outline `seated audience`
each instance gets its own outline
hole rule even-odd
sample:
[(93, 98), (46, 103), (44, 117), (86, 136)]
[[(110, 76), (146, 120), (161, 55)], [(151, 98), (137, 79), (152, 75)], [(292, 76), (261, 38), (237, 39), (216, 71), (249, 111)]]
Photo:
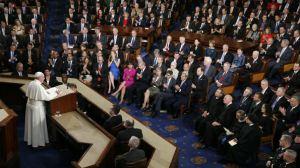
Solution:
[(112, 128), (121, 124), (122, 122), (122, 117), (119, 113), (121, 108), (119, 105), (113, 105), (113, 106), (110, 111), (110, 117), (103, 123), (103, 127), (108, 131), (111, 131)]
[(125, 142), (129, 141), (129, 139), (133, 136), (137, 137), (141, 139), (143, 138), (142, 130), (137, 128), (134, 128), (134, 120), (132, 121), (126, 120), (124, 123), (124, 125), (125, 129), (121, 131), (117, 134), (117, 140), (120, 142)]
[(12, 76), (17, 77), (28, 77), (28, 75), (26, 71), (24, 71), (23, 64), (20, 62), (19, 61), (16, 65), (16, 67), (14, 71), (12, 72)]
[(140, 144), (140, 140), (139, 138), (135, 136), (131, 136), (128, 143), (129, 149), (130, 147), (129, 152), (127, 152), (121, 155), (118, 155), (115, 160), (115, 167), (117, 168), (121, 168), (126, 167), (126, 164), (129, 163), (137, 161), (142, 159), (146, 157), (145, 154), (145, 152), (143, 150), (139, 149), (138, 148)]

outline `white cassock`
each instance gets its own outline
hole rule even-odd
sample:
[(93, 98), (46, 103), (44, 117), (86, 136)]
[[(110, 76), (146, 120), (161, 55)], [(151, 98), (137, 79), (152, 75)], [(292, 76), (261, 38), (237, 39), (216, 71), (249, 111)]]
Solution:
[(54, 98), (57, 95), (47, 93), (46, 89), (42, 86), (40, 81), (36, 79), (35, 80), (29, 83), (27, 90), (26, 95), (28, 98), (26, 106), (25, 121), (25, 126), (24, 141), (26, 141), (28, 145), (32, 145), (32, 147), (45, 146), (45, 143), (49, 143), (49, 142), (46, 119), (46, 111), (44, 101), (48, 101)]

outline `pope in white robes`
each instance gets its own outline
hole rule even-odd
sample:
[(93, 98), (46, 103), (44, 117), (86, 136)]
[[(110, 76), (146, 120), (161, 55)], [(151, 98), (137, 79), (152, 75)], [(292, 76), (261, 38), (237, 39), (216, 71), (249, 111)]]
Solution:
[(38, 72), (36, 73), (35, 74), (35, 80), (31, 81), (28, 86), (27, 90), (26, 95), (28, 98), (26, 106), (25, 119), (25, 127), (24, 140), (28, 145), (32, 145), (32, 147), (45, 146), (46, 143), (49, 143), (48, 133), (47, 129), (46, 116), (45, 102), (43, 101), (48, 101), (52, 99), (57, 95), (55, 94), (51, 94), (47, 93), (46, 89), (42, 86), (42, 82), (44, 81), (44, 75), (42, 72)]

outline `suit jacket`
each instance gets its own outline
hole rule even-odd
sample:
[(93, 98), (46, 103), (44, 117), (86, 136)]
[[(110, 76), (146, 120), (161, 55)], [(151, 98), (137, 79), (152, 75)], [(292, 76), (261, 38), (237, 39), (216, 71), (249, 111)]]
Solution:
[(296, 122), (300, 120), (300, 107), (298, 104), (298, 106), (293, 108), (293, 110), (291, 107), (287, 108), (286, 115), (287, 116), (284, 116), (285, 123), (287, 124), (291, 124), (295, 125), (298, 123)]
[[(139, 37), (135, 37), (135, 40), (130, 48), (134, 50), (135, 50), (139, 48), (140, 48), (141, 40)], [(127, 38), (125, 42), (126, 45), (131, 43), (131, 41), (133, 37), (131, 36)]]
[(179, 98), (182, 98), (187, 99), (189, 94), (190, 94), (191, 88), (191, 81), (187, 79), (183, 83), (181, 86), (181, 80), (179, 79), (176, 84), (180, 86), (180, 90), (178, 91), (175, 90), (175, 96)]
[[(25, 50), (24, 51), (22, 55), (22, 59), (21, 57), (20, 60), (23, 64), (26, 69), (29, 67), (28, 62), (29, 54), (27, 49)], [(31, 50), (31, 57), (34, 67), (37, 63), (38, 65), (38, 56), (36, 50), (32, 49), (34, 50)]]
[(205, 22), (202, 24), (201, 22), (197, 24), (195, 29), (197, 29), (194, 31), (199, 31), (204, 33), (205, 34), (209, 34), (211, 32), (211, 28), (209, 24), (206, 22)]
[[(42, 16), (41, 15), (37, 15), (37, 20), (36, 18), (37, 22), (38, 23), (42, 23)], [(29, 21), (30, 20), (35, 17), (34, 16), (33, 14), (29, 14), (28, 17)]]
[(108, 78), (108, 75), (109, 71), (108, 66), (106, 62), (103, 62), (102, 67), (103, 68), (99, 69), (99, 64), (98, 62), (94, 62), (92, 66), (93, 66), (92, 68), (92, 72), (94, 83), (100, 82), (104, 82), (102, 81), (106, 82)]
[[(241, 97), (241, 100), (239, 102), (239, 109), (244, 110), (247, 114), (249, 112), (252, 102), (251, 97), (245, 97)], [(245, 98), (245, 100), (243, 99)]]
[(266, 91), (265, 91), (263, 95), (262, 102), (267, 103), (267, 104), (270, 103), (271, 100), (274, 94), (274, 93), (270, 88), (269, 86)]
[[(81, 23), (80, 23), (76, 25), (76, 30), (79, 34), (81, 30)], [(84, 27), (89, 28), (88, 23), (87, 25), (85, 22)]]
[(43, 83), (44, 84), (49, 87), (54, 87), (60, 85), (60, 82), (58, 82), (55, 76), (51, 75), (49, 81), (47, 81), (46, 77)]
[(141, 139), (143, 138), (142, 130), (137, 128), (128, 128), (126, 129), (121, 131), (117, 134), (117, 138), (119, 142), (126, 142), (132, 137), (130, 136), (135, 136)]
[[(18, 50), (15, 50), (13, 56), (17, 58), (16, 62), (15, 60), (14, 63), (15, 65), (19, 60), (20, 62), (21, 56)], [(7, 63), (8, 61), (11, 57), (11, 51), (9, 50), (5, 52), (5, 59)]]
[(255, 60), (253, 63), (253, 61), (249, 62), (251, 66), (248, 70), (252, 73), (256, 72), (260, 72), (262, 69), (263, 63), (261, 59), (259, 59)]
[[(71, 33), (75, 33), (76, 31), (76, 26), (72, 23), (70, 23), (69, 28), (69, 32)], [(67, 29), (67, 25), (65, 22), (63, 25), (63, 29)]]
[(171, 41), (169, 44), (169, 48), (168, 46), (169, 49), (165, 51), (162, 50), (166, 47), (167, 43), (166, 40), (163, 40), (160, 45), (159, 47), (161, 52), (166, 52), (173, 53), (175, 50), (175, 46), (173, 42)]
[(116, 168), (125, 168), (126, 163), (133, 162), (140, 160), (146, 157), (145, 152), (143, 150), (139, 149), (134, 149), (122, 155), (117, 156), (115, 161), (116, 165)]
[(103, 126), (106, 130), (110, 131), (111, 129), (112, 128), (122, 123), (122, 116), (120, 115), (115, 115), (117, 116), (113, 116), (109, 118), (104, 122)]
[(69, 36), (69, 40), (67, 37), (68, 36), (63, 35), (62, 38), (62, 43), (66, 43), (70, 45), (75, 45), (75, 41), (74, 36), (70, 34)]
[[(164, 88), (161, 90), (166, 93), (173, 93), (174, 91), (174, 87), (176, 83), (176, 80), (173, 78), (171, 78), (170, 82), (167, 88), (162, 87)], [(168, 82), (166, 77), (164, 77), (163, 82), (163, 84), (167, 84), (167, 82)]]
[[(79, 45), (81, 45), (84, 41), (84, 35), (82, 34), (80, 34), (77, 39), (78, 46)], [(89, 47), (92, 43), (92, 36), (89, 34), (87, 34), (87, 39), (88, 45)]]
[(227, 128), (233, 127), (231, 126), (233, 125), (235, 118), (235, 114), (236, 110), (234, 106), (232, 105), (234, 104), (231, 104), (226, 107), (225, 106), (223, 110), (217, 118), (217, 122), (218, 122), (223, 126)]
[(11, 75), (15, 77), (28, 77), (28, 75), (26, 71), (24, 71), (22, 72), (22, 76), (19, 75), (19, 71), (18, 73), (16, 70), (14, 70)]
[(286, 107), (288, 106), (288, 102), (286, 98), (284, 96), (282, 97), (276, 102), (277, 97), (278, 96), (274, 95), (271, 100), (270, 105), (273, 106), (274, 104), (274, 109), (272, 106), (272, 110), (273, 114), (277, 114), (276, 115), (280, 113), (279, 111), (279, 107)]
[(235, 159), (234, 160), (235, 162), (240, 163), (244, 160), (248, 159), (253, 156), (258, 152), (260, 144), (260, 139), (262, 135), (260, 128), (255, 124), (253, 125), (246, 125), (241, 129), (240, 133), (237, 138), (237, 145), (232, 147), (234, 149), (231, 151), (235, 152), (233, 154)]
[[(232, 53), (228, 52), (227, 52), (224, 57), (224, 59), (222, 63), (223, 65), (225, 62), (229, 62), (231, 64), (233, 62), (234, 56)], [(221, 53), (220, 54), (218, 58), (219, 59), (223, 58), (222, 57), (223, 52)]]
[(34, 47), (39, 47), (40, 44), (38, 34), (33, 34), (33, 39), (34, 40), (30, 41), (30, 35), (28, 34), (26, 35), (25, 44), (22, 45), (26, 46), (29, 42), (32, 42), (34, 45)]
[(3, 12), (0, 16), (0, 21), (4, 21), (7, 25), (13, 25), (14, 23), (14, 15), (12, 14), (8, 14), (8, 18), (7, 16), (8, 22), (7, 21), (5, 18), (5, 16)]
[(193, 45), (190, 50), (191, 53), (192, 51), (194, 55), (195, 54), (198, 59), (201, 55), (202, 51), (201, 50), (201, 46), (197, 46), (197, 47), (194, 45)]
[[(191, 22), (190, 20), (188, 27), (188, 29), (192, 31), (192, 33), (195, 29), (195, 25), (192, 20)], [(187, 31), (186, 27), (187, 21), (183, 21), (181, 24), (180, 30), (182, 30)]]
[(293, 54), (291, 48), (289, 47), (287, 47), (280, 57), (279, 63), (277, 64), (280, 64), (282, 66), (287, 63), (291, 61), (292, 55)]
[(122, 37), (118, 35), (116, 39), (116, 41), (114, 41), (114, 36), (113, 35), (109, 38), (108, 42), (110, 47), (111, 45), (111, 47), (115, 44), (116, 44), (120, 47), (118, 48), (121, 48), (123, 43), (123, 38)]
[(134, 25), (138, 27), (146, 27), (147, 25), (147, 19), (144, 17), (140, 19), (138, 16), (134, 21)]
[(245, 33), (246, 31), (244, 27), (239, 28), (241, 29), (236, 28), (235, 27), (234, 32), (232, 36), (233, 37), (239, 40), (246, 38), (245, 37)]
[(55, 66), (51, 66), (51, 70), (55, 73), (52, 75), (59, 76), (60, 76), (62, 71), (63, 65), (63, 60), (59, 57), (58, 57), (54, 65)]
[(198, 97), (196, 98), (205, 99), (206, 95), (207, 95), (208, 83), (208, 78), (204, 75), (203, 74), (200, 78), (198, 77), (194, 78), (193, 83), (193, 84), (197, 86), (196, 87), (194, 90), (193, 88), (194, 94), (196, 96)]
[(76, 77), (74, 78), (78, 77), (78, 67), (77, 63), (75, 59), (72, 60), (71, 68), (70, 66), (68, 62), (69, 61), (65, 61), (63, 65), (63, 72), (69, 76), (70, 77)]
[[(142, 83), (140, 84), (148, 85), (151, 79), (151, 72), (149, 68), (147, 67), (146, 67), (142, 74), (142, 78), (137, 78), (137, 75), (135, 78), (135, 82)], [(138, 69), (137, 72), (137, 74), (140, 74), (142, 70), (140, 69)]]
[(270, 58), (274, 58), (275, 56), (275, 54), (277, 50), (277, 46), (275, 42), (273, 42), (269, 48), (267, 48), (267, 44), (266, 44), (261, 48), (264, 48), (266, 50), (265, 57)]
[(224, 72), (222, 71), (220, 72), (216, 75), (215, 80), (217, 80), (221, 83), (222, 83), (223, 86), (227, 86), (231, 84), (232, 84), (233, 77), (233, 73), (229, 71), (224, 75), (223, 74)]
[(295, 50), (300, 50), (300, 39), (299, 37), (297, 41), (294, 37), (291, 42), (292, 48)]
[(215, 76), (216, 72), (216, 70), (215, 66), (211, 65), (210, 65), (205, 74), (205, 76), (208, 78), (209, 84)]
[(188, 55), (189, 53), (190, 48), (189, 47), (187, 43), (184, 43), (183, 47), (182, 47), (180, 51), (181, 44), (179, 42), (176, 46), (175, 51), (179, 52), (183, 52), (183, 55)]
[(254, 114), (258, 117), (261, 117), (261, 108), (263, 104), (263, 102), (261, 102), (258, 104), (255, 103), (257, 102), (252, 102), (249, 109), (248, 113), (250, 114)]
[(296, 90), (300, 88), (300, 71), (298, 71), (298, 72), (294, 74), (294, 72), (292, 69), (291, 72), (290, 70), (286, 76), (287, 78), (287, 76), (290, 77), (290, 81), (289, 79), (288, 84), (287, 94), (291, 95), (296, 92)]

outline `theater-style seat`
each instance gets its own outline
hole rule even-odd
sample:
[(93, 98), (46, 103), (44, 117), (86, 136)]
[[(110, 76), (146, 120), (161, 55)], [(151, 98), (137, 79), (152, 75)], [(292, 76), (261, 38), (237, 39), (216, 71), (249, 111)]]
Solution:
[(254, 84), (261, 83), (259, 82), (265, 78), (265, 72), (267, 71), (268, 63), (267, 61), (263, 61), (263, 65), (261, 71), (259, 72), (251, 73), (250, 76), (250, 83), (252, 84)]
[(273, 140), (275, 133), (277, 123), (278, 119), (275, 117), (273, 117), (272, 120), (273, 120), (272, 133), (273, 134), (261, 137), (261, 144), (271, 144), (271, 145), (273, 149)]
[(222, 88), (224, 92), (224, 94), (232, 94), (234, 91), (238, 81), (239, 75), (238, 73), (234, 73), (233, 76), (233, 81), (231, 85), (222, 87)]

